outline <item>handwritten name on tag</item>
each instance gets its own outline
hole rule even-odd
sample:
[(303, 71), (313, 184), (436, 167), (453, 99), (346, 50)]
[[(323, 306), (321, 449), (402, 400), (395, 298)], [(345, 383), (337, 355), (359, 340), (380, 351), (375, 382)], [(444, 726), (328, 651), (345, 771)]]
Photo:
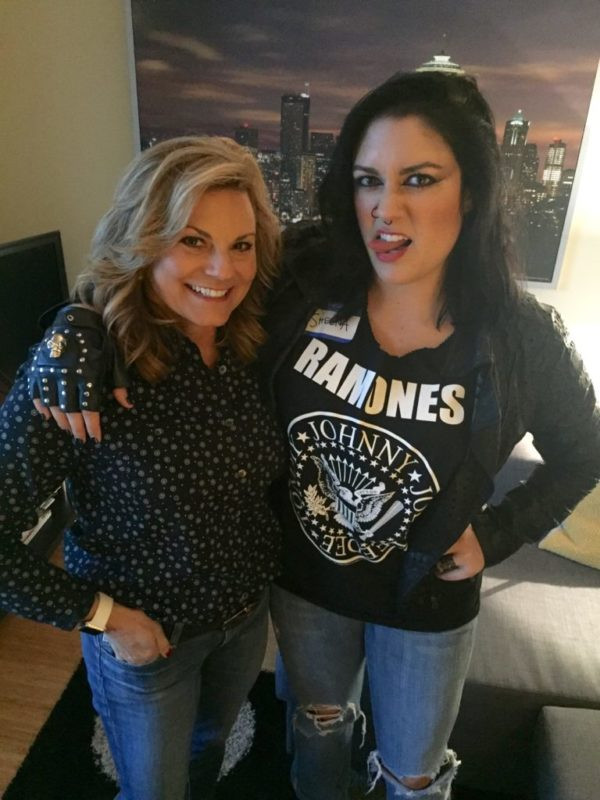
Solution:
[(338, 322), (331, 322), (337, 313), (337, 309), (317, 309), (309, 321), (305, 330), (311, 335), (336, 341), (344, 342), (352, 340), (356, 332), (360, 320), (360, 316), (351, 316), (346, 320)]

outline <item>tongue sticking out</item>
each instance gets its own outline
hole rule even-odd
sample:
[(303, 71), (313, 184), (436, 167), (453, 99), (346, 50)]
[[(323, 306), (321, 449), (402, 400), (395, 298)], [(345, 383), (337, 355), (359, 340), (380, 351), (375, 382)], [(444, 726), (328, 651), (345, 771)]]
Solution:
[(393, 239), (386, 237), (385, 239), (378, 236), (369, 243), (369, 247), (377, 253), (383, 254), (402, 251), (409, 247), (412, 241), (409, 237), (398, 237)]

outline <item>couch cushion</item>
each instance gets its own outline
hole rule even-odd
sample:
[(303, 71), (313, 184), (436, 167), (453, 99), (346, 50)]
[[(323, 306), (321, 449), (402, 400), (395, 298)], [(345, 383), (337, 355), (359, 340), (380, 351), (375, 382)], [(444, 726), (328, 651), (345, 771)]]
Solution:
[(481, 609), (474, 652), (457, 723), (451, 741), (463, 762), (458, 780), (470, 785), (531, 796), (533, 767), (530, 747), (537, 717), (544, 705), (562, 705), (600, 708), (600, 638), (597, 633), (600, 616), (600, 573), (527, 544), (508, 559), (484, 573)]
[(598, 795), (600, 788), (600, 761), (598, 757), (600, 750), (600, 711), (596, 710), (552, 707), (545, 707), (541, 713), (536, 726), (535, 748), (537, 775), (538, 797), (542, 800), (590, 800)]
[(485, 572), (482, 588), (482, 607), (479, 621), (477, 641), (470, 672), (472, 680), (555, 698), (572, 705), (600, 704), (600, 638), (598, 631), (600, 616), (600, 573), (526, 544), (510, 558)]

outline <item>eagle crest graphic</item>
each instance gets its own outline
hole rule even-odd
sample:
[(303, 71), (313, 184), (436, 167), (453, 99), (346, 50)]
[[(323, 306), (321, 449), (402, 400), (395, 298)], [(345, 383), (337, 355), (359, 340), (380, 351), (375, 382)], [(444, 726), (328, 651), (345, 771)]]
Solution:
[[(324, 456), (310, 456), (318, 469), (318, 482), (321, 492), (332, 501), (332, 508), (335, 512), (336, 521), (357, 534), (362, 541), (372, 537), (374, 529), (380, 525), (370, 526), (365, 525), (375, 521), (381, 513), (384, 505), (394, 496), (394, 491), (384, 492), (385, 486), (383, 482), (376, 483), (375, 479), (346, 461), (338, 457), (328, 462)], [(393, 505), (393, 513), (384, 515), (386, 519), (402, 510), (403, 504), (397, 500)]]

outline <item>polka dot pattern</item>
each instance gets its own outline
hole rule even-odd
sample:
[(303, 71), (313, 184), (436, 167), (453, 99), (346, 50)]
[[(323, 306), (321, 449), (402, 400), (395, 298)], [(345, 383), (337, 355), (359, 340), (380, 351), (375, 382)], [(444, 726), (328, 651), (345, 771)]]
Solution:
[[(174, 369), (166, 379), (153, 386), (135, 377), (129, 391), (134, 410), (123, 409), (107, 397), (102, 412), (103, 442), (78, 443), (52, 423), (47, 423), (30, 408), (25, 378), (17, 381), (0, 414), (0, 479), (5, 488), (0, 499), (0, 602), (6, 610), (66, 628), (72, 628), (91, 606), (95, 590), (101, 589), (125, 605), (141, 608), (156, 619), (206, 623), (228, 618), (265, 587), (279, 571), (280, 530), (267, 502), (268, 485), (285, 469), (284, 450), (276, 423), (260, 396), (254, 368), (240, 366), (226, 351), (214, 370), (206, 369), (195, 346), (186, 339)], [(20, 532), (36, 523), (35, 508), (65, 477), (77, 521), (65, 537), (65, 572), (40, 561), (20, 542)]]

